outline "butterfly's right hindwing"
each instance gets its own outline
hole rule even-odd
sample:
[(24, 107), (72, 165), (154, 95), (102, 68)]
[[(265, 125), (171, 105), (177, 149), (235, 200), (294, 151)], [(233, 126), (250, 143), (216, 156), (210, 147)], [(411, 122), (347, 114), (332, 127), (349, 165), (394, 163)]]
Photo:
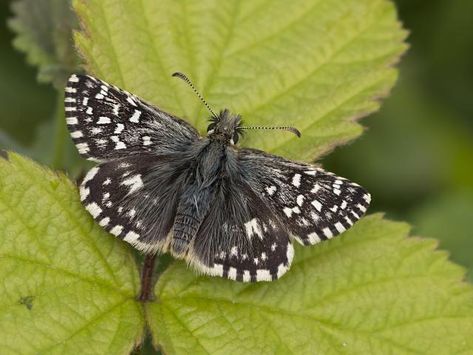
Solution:
[(287, 230), (278, 220), (262, 199), (241, 179), (236, 173), (232, 178), (225, 178), (219, 181), (214, 201), (195, 238), (192, 242), (187, 260), (199, 270), (206, 274), (228, 278), (234, 280), (247, 282), (252, 281), (271, 281), (277, 279), (287, 272), (292, 262), (294, 251)]
[(67, 125), (73, 140), (80, 154), (87, 159), (97, 161), (104, 161), (127, 156), (134, 152), (156, 152), (160, 155), (179, 150), (198, 138), (198, 133), (191, 125), (184, 121), (162, 111), (127, 92), (91, 76), (72, 74), (69, 79), (65, 91), (65, 109)]

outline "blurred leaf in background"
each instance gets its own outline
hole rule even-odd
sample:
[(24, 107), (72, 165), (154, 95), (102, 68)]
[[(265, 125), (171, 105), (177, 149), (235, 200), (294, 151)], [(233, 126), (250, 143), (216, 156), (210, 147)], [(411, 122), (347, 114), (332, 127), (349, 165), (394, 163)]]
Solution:
[[(72, 9), (70, 1), (58, 0), (18, 0), (11, 3), (12, 16), (8, 19), (8, 26), (16, 35), (12, 43), (15, 48), (25, 53), (27, 62), (37, 68), (37, 80), (42, 83), (51, 83), (56, 89), (56, 105), (46, 102), (48, 109), (55, 107), (49, 114), (38, 117), (38, 113), (22, 113), (30, 118), (31, 122), (13, 129), (8, 129), (8, 124), (1, 126), (5, 131), (0, 133), (0, 145), (28, 155), (38, 161), (56, 168), (69, 171), (72, 176), (78, 176), (84, 167), (84, 163), (79, 157), (71, 142), (65, 126), (63, 108), (63, 88), (68, 75), (79, 70), (79, 59), (73, 47), (72, 32), (78, 26), (76, 17)], [(29, 139), (24, 141), (21, 138), (24, 130), (29, 133)], [(19, 107), (21, 103), (14, 106), (10, 103), (6, 107)], [(24, 97), (16, 93), (16, 98)], [(29, 97), (41, 97), (33, 94)], [(11, 81), (16, 82), (15, 76)], [(51, 91), (47, 87), (45, 92)]]
[(55, 93), (53, 89), (47, 85), (36, 83), (36, 69), (26, 64), (24, 55), (14, 49), (12, 45), (14, 34), (6, 27), (7, 19), (11, 16), (8, 2), (0, 2), (0, 85), (0, 146), (11, 147), (31, 146), (35, 138), (37, 126), (52, 117), (54, 111)]
[(397, 0), (401, 18), (411, 33), (408, 41), (412, 46), (402, 63), (400, 80), (380, 112), (371, 116), (363, 122), (369, 127), (369, 132), (351, 146), (341, 148), (324, 161), (327, 168), (362, 182), (374, 195), (372, 209), (387, 211), (388, 216), (413, 222), (415, 233), (440, 239), (442, 248), (449, 250), (454, 260), (470, 268), (469, 275), (472, 274), (473, 249), (470, 244), (473, 239), (473, 219), (469, 217), (473, 212), (473, 68), (473, 2), (460, 1), (448, 2), (439, 0), (427, 2), (419, 0)]
[(25, 53), (30, 64), (37, 66), (38, 72), (38, 82), (52, 82), (57, 89), (62, 91), (67, 77), (78, 68), (79, 59), (73, 48), (72, 30), (78, 27), (77, 20), (71, 6), (71, 1), (67, 0), (18, 0), (13, 2), (11, 8), (14, 15), (8, 22), (9, 26), (16, 34), (13, 44), (15, 48)]

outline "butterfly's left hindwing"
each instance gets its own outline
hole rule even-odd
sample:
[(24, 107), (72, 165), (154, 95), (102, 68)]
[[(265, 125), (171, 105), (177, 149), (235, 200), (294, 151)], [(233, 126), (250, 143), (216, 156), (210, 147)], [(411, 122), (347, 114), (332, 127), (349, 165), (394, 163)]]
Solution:
[(138, 156), (133, 155), (100, 164), (90, 170), (83, 179), (80, 188), (80, 195), (82, 203), (99, 225), (112, 234), (126, 241), (141, 251), (148, 252), (165, 251), (169, 242), (169, 234), (173, 224), (177, 206), (185, 181), (186, 161), (182, 156), (162, 157), (147, 153), (142, 153)]
[(250, 149), (241, 149), (240, 154), (240, 168), (249, 184), (267, 203), (273, 212), (298, 242), (304, 245), (312, 245), (331, 238), (340, 234), (349, 228), (365, 214), (371, 198), (369, 193), (361, 186), (346, 179), (325, 171), (312, 165), (291, 161), (259, 151)]

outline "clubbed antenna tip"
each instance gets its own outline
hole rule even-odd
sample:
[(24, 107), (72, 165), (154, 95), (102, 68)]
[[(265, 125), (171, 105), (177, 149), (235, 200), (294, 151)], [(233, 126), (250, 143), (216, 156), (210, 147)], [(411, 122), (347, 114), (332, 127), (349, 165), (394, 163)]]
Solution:
[(241, 127), (241, 129), (247, 129), (266, 130), (284, 130), (290, 132), (294, 134), (298, 137), (300, 138), (301, 137), (301, 133), (300, 132), (297, 128), (288, 126), (247, 126), (245, 127)]

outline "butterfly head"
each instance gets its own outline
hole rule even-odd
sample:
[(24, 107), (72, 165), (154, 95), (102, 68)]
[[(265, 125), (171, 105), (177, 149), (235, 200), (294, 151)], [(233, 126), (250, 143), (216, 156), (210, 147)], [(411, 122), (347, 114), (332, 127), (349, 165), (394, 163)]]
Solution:
[(208, 136), (210, 139), (219, 141), (225, 144), (236, 145), (242, 133), (241, 124), (241, 116), (232, 114), (228, 109), (224, 109), (217, 115), (211, 117), (209, 125), (207, 129)]

